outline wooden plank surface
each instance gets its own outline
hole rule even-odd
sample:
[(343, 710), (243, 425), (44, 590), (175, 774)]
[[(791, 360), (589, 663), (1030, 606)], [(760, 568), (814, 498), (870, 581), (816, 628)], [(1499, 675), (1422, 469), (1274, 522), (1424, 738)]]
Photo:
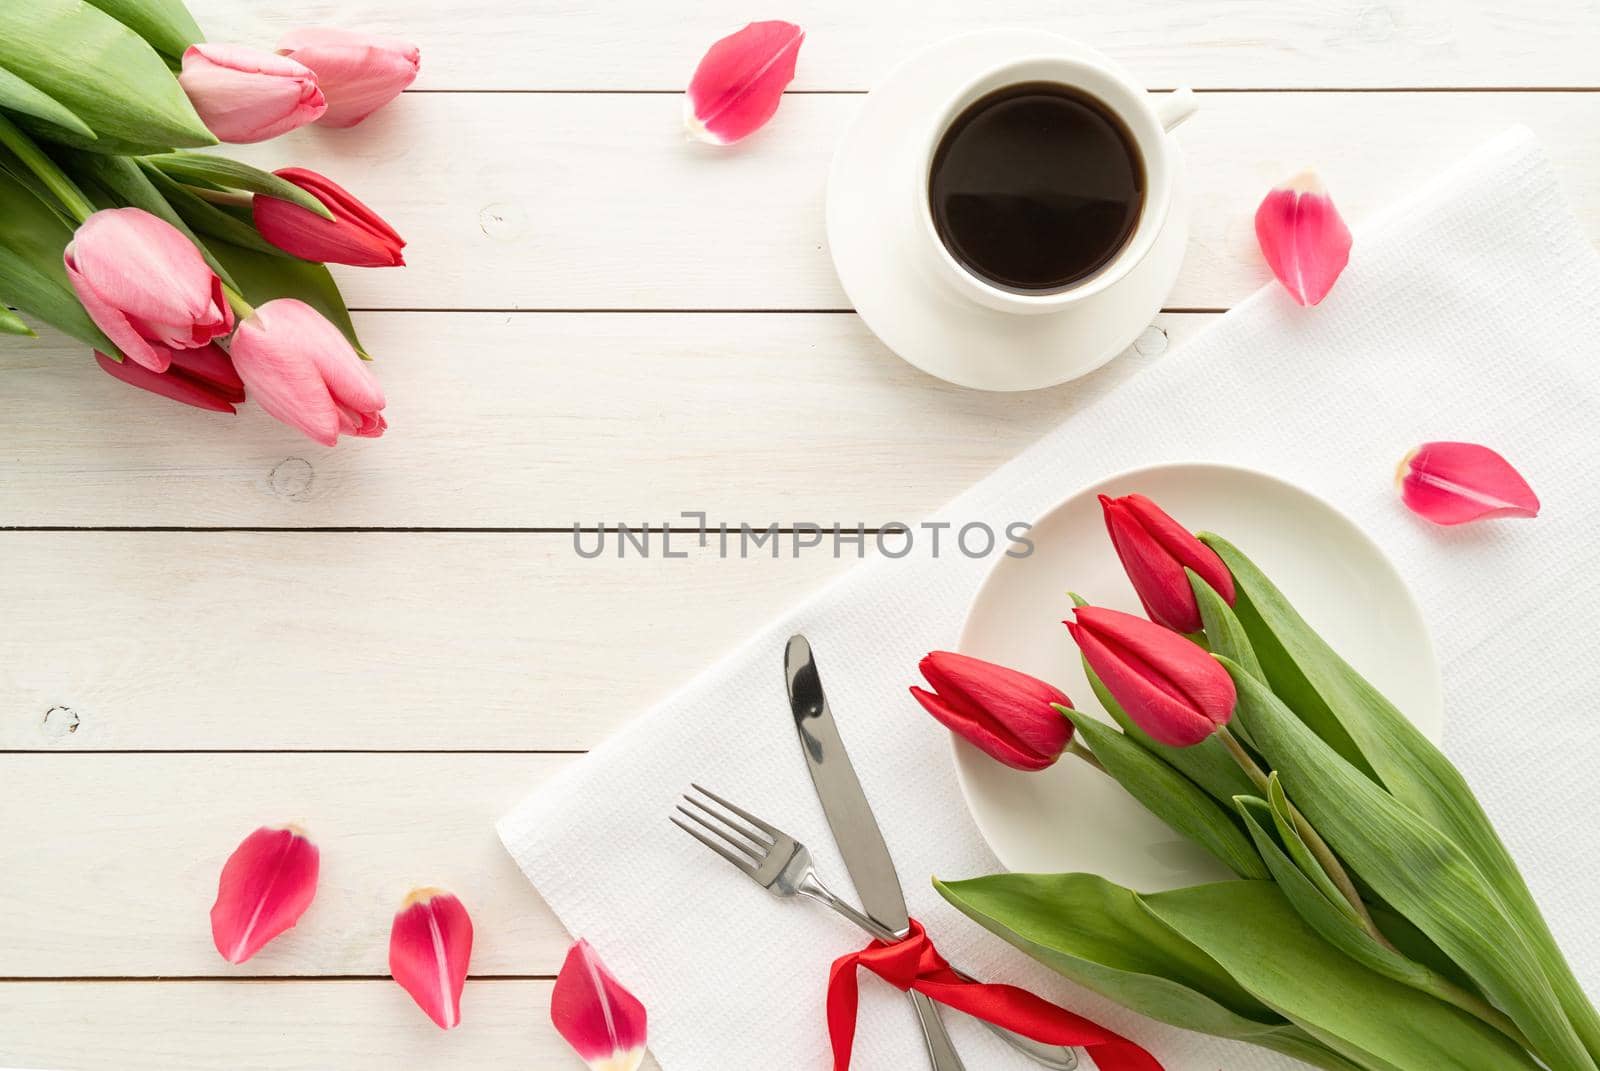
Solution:
[(538, 527), (679, 521), (682, 510), (701, 510), (733, 524), (913, 521), (952, 497), (1066, 417), (1200, 330), (1208, 316), (1163, 315), (1126, 355), (1092, 376), (1052, 391), (1007, 396), (963, 390), (924, 375), (888, 352), (853, 315), (666, 314), (546, 315), (394, 313), (361, 316), (368, 343), (384, 355), (377, 368), (389, 399), (390, 430), (380, 441), (349, 440), (325, 449), (247, 405), (237, 418), (187, 409), (128, 388), (97, 369), (81, 345), (58, 336), (9, 348), (0, 363), (1, 525), (184, 525)]
[[(113, 383), (58, 336), (0, 347), (0, 528), (0, 556), (0, 1066), (119, 1071), (399, 1071), (579, 1067), (547, 1023), (548, 985), (569, 939), (496, 842), (493, 819), (588, 748), (850, 563), (829, 558), (586, 560), (573, 553), (569, 525), (669, 521), (688, 509), (738, 523), (913, 520), (957, 493), (1071, 413), (1172, 350), (1265, 280), (1249, 219), (1267, 186), (1314, 164), (1356, 224), (1511, 122), (1541, 135), (1591, 238), (1600, 237), (1600, 26), (1592, 0), (1206, 0), (995, 0), (991, 3), (807, 0), (767, 13), (717, 0), (692, 4), (378, 0), (194, 1), (211, 38), (270, 46), (288, 26), (327, 23), (403, 34), (425, 52), (417, 90), (355, 131), (308, 130), (236, 154), (275, 167), (294, 162), (325, 171), (382, 210), (410, 240), (407, 270), (340, 274), (390, 397), (390, 435), (325, 451), (250, 409), (235, 420), (184, 410)], [(1079, 384), (1021, 397), (974, 394), (931, 380), (892, 357), (849, 311), (828, 260), (821, 208), (831, 150), (868, 89), (903, 55), (952, 33), (1007, 23), (1070, 34), (1107, 51), (1151, 87), (1211, 90), (1181, 137), (1190, 167), (1195, 220), (1185, 269), (1163, 315), (1126, 356)], [(678, 93), (706, 45), (753, 16), (789, 17), (809, 30), (794, 88), (769, 130), (730, 152), (684, 142)], [(325, 848), (322, 892), (301, 925), (240, 969), (215, 955), (206, 918), (221, 860), (252, 827), (302, 820)], [(439, 1033), (384, 975), (388, 921), (407, 887), (447, 884), (469, 903), (479, 934), (461, 1031)]]
[[(307, 128), (278, 141), (229, 151), (272, 168), (294, 162), (324, 169), (386, 215), (409, 241), (407, 269), (341, 272), (348, 299), (362, 308), (620, 309), (812, 309), (848, 307), (827, 253), (823, 211), (826, 176), (834, 146), (863, 99), (855, 95), (792, 95), (762, 133), (728, 150), (685, 140), (677, 97), (649, 94), (420, 94), (351, 132)], [(1524, 123), (1542, 137), (1591, 236), (1600, 238), (1600, 93), (1210, 93), (1178, 135), (1187, 159), (1194, 221), (1185, 265), (1167, 307), (1228, 308), (1268, 279), (1253, 234), (1253, 212), (1268, 188), (1308, 166), (1318, 167), (1347, 218), (1357, 224), (1513, 123)]]
[[(463, 1027), (445, 1034), (427, 1021), (402, 990), (389, 980), (109, 982), (0, 982), (0, 1066), (83, 1071), (484, 1071), (581, 1071), (584, 1066), (555, 1033), (548, 1016), (550, 981), (471, 980), (463, 996)], [(647, 1057), (644, 1071), (656, 1071), (657, 1064)]]
[[(570, 534), (0, 532), (5, 575), (0, 637), (0, 750), (212, 749), (583, 750), (593, 746), (852, 562), (819, 550), (793, 557), (720, 558), (715, 544), (702, 550), (687, 536), (671, 548), (690, 557), (664, 561), (658, 539), (651, 560), (578, 557)], [(416, 790), (429, 796), (450, 786), (429, 784)]]
[(192, 0), (191, 5), (212, 39), (271, 45), (291, 26), (325, 23), (399, 33), (426, 46), (420, 87), (439, 89), (680, 90), (709, 43), (755, 18), (785, 17), (808, 30), (795, 85), (802, 89), (865, 89), (904, 55), (950, 36), (989, 26), (1021, 26), (1075, 37), (1099, 48), (1134, 69), (1152, 86), (1291, 87), (1408, 86), (1567, 86), (1599, 84), (1600, 22), (1588, 0), (1416, 0), (1400, 4), (1358, 0), (1123, 0), (1115, 5), (1086, 0), (989, 0), (983, 2), (892, 0), (795, 0), (768, 10), (728, 0), (666, 5), (649, 0), (618, 0), (599, 8), (575, 6), (566, 0), (464, 0), (448, 4), (404, 4), (383, 0), (296, 0), (291, 4), (242, 3), (238, 0)]
[[(8, 825), (0, 853), (8, 878), (0, 895), (0, 978), (387, 975), (388, 929), (402, 898), (417, 885), (437, 885), (454, 890), (472, 914), (475, 934), (471, 971), (479, 975), (555, 975), (570, 941), (503, 849), (493, 829), (494, 821), (573, 758), (556, 755), (249, 755), (0, 755), (0, 809)], [(244, 965), (230, 966), (213, 949), (208, 918), (222, 861), (253, 828), (293, 821), (305, 826), (324, 854), (317, 898), (299, 925)], [(439, 718), (461, 717), (458, 711), (440, 710)]]

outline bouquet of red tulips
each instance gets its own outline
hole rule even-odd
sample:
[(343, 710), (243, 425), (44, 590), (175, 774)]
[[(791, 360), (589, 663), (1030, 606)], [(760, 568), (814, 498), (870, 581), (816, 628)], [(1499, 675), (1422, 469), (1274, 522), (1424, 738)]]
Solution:
[(1069, 626), (1094, 691), (1115, 725), (1079, 713), (1056, 688), (1018, 672), (945, 652), (930, 655), (922, 667), (933, 690), (912, 689), (924, 708), (998, 760), (1020, 769), (1040, 769), (1068, 753), (1118, 781), (1144, 807), (1218, 858), (1238, 879), (1147, 895), (1090, 874), (1007, 874), (936, 884), (949, 903), (1056, 971), (1134, 1010), (1169, 1024), (1260, 1045), (1333, 1071), (1594, 1071), (1600, 1058), (1600, 1018), (1570, 970), (1511, 857), (1457, 769), (1414, 725), (1324, 642), (1248, 557), (1220, 536), (1191, 534), (1146, 498), (1102, 499), (1111, 538), (1150, 619), (1078, 603)]
[(326, 177), (298, 167), (269, 173), (216, 154), (192, 152), (219, 142), (260, 142), (310, 122), (353, 126), (404, 89), (418, 73), (418, 50), (402, 42), (335, 30), (305, 30), (287, 35), (276, 52), (207, 43), (180, 0), (32, 0), (25, 4), (0, 4), (0, 334), (28, 337), (34, 332), (13, 308), (86, 344), (106, 371), (127, 383), (192, 406), (229, 413), (249, 395), (273, 416), (330, 446), (342, 435), (381, 436), (385, 401), (326, 262), (366, 266), (400, 266), (403, 241), (378, 215)]

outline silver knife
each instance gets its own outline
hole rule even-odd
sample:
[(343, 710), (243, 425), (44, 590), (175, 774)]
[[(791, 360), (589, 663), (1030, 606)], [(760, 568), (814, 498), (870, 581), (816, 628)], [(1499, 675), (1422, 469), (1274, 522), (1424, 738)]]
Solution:
[[(846, 753), (823, 691), (808, 641), (797, 634), (788, 641), (785, 662), (786, 681), (794, 720), (811, 778), (866, 915), (899, 936), (909, 931), (908, 911), (891, 856)], [(935, 1004), (922, 994), (908, 992), (919, 1020), (933, 1071), (965, 1071)]]
[[(792, 714), (809, 772), (836, 842), (866, 914), (898, 935), (909, 931), (908, 910), (893, 861), (841, 739), (825, 695), (811, 647), (803, 635), (794, 635), (788, 641), (785, 657), (785, 673)], [(918, 994), (911, 993), (935, 1068), (944, 1071), (962, 1067), (932, 1001)], [(1003, 1040), (1053, 1071), (1071, 1071), (1078, 1066), (1072, 1049), (1044, 1044), (1015, 1033), (990, 1026)]]

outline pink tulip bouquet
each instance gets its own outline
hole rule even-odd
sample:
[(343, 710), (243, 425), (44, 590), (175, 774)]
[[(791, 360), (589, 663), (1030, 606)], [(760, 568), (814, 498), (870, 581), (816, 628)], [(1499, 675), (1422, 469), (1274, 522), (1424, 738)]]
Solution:
[(330, 447), (343, 435), (374, 437), (383, 434), (385, 400), (327, 263), (374, 267), (401, 266), (404, 241), (379, 215), (328, 177), (294, 166), (270, 173), (201, 149), (223, 142), (260, 142), (312, 122), (343, 128), (359, 123), (409, 85), (418, 72), (419, 51), (405, 42), (326, 28), (287, 34), (276, 51), (207, 42), (180, 0), (34, 0), (0, 5), (0, 334), (32, 337), (31, 318), (86, 344), (103, 370), (128, 384), (191, 406), (230, 414), (248, 396), (271, 415)]
[[(1237, 879), (1147, 895), (1090, 874), (1005, 874), (935, 884), (946, 899), (976, 921), (1069, 978), (1156, 1020), (1269, 1048), (1330, 1071), (1595, 1071), (1600, 1058), (1600, 1016), (1581, 989), (1508, 852), (1458, 770), (1406, 717), (1331, 649), (1247, 556), (1218, 535), (1193, 535), (1147, 498), (1101, 499), (1110, 537), (1149, 619), (1078, 602), (1066, 625), (1108, 722), (1081, 714), (1056, 688), (1015, 671), (944, 651), (928, 656), (915, 697), (930, 713), (998, 761), (1021, 770), (1042, 770), (1066, 754), (1083, 761), (1082, 776), (1111, 776), (1145, 808), (1216, 857)], [(1538, 502), (1497, 454), (1489, 474), (1516, 482), (1473, 516), (1532, 515)], [(1431, 488), (1408, 459), (1406, 502), (1440, 523), (1460, 523), (1459, 510), (1429, 511)], [(1440, 442), (1424, 448), (1480, 477), (1485, 448)]]

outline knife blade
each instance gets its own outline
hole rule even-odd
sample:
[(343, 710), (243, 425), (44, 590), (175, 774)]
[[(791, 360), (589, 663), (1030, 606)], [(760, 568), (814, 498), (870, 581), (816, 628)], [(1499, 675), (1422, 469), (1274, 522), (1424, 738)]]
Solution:
[[(813, 784), (865, 914), (900, 936), (909, 929), (908, 907), (889, 850), (846, 751), (825, 694), (810, 644), (803, 635), (790, 636), (785, 653), (785, 672), (791, 711)], [(991, 1024), (985, 1024), (1008, 1044), (1053, 1071), (1073, 1071), (1079, 1064), (1072, 1049), (1041, 1043)], [(931, 1002), (911, 993), (935, 1066), (962, 1066)]]
[(813, 783), (865, 914), (899, 935), (910, 927), (907, 906), (891, 856), (841, 738), (823, 689), (811, 647), (805, 637), (797, 634), (789, 639), (785, 657), (785, 670), (792, 715)]

